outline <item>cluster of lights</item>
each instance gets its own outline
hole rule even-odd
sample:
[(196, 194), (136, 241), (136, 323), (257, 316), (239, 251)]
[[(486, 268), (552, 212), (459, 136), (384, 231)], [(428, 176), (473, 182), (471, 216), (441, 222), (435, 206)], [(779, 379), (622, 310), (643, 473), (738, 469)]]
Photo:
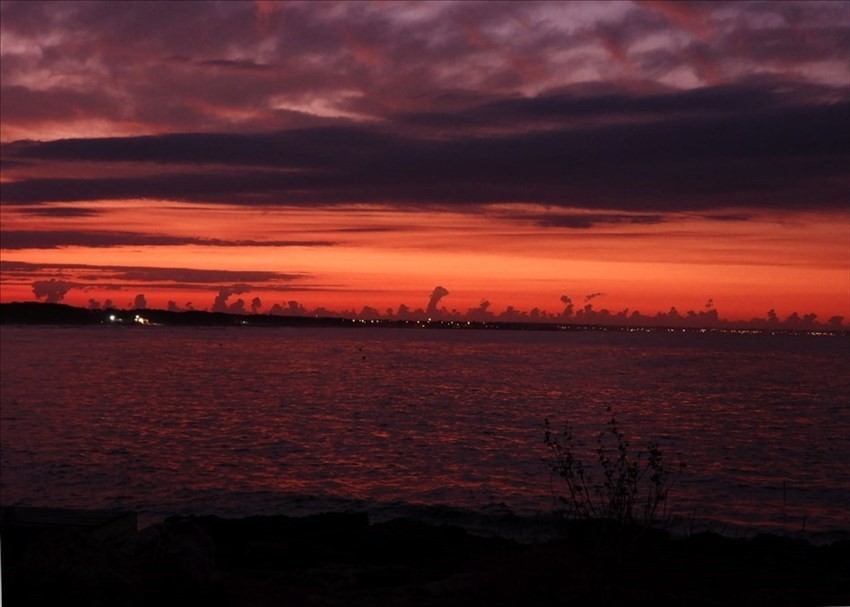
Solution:
[[(133, 320), (134, 323), (142, 325), (149, 325), (150, 323), (149, 319), (143, 317), (137, 314), (136, 314)], [(109, 323), (123, 323), (124, 319), (111, 313), (108, 317)]]

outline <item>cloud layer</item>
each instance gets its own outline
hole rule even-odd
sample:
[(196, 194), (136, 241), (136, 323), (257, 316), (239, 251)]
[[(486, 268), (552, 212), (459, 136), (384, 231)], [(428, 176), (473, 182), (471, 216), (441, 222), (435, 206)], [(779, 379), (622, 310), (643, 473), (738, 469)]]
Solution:
[[(707, 97), (704, 108), (695, 115), (660, 115), (603, 126), (551, 126), (547, 130), (483, 136), (465, 133), (437, 138), (387, 133), (385, 127), (343, 126), (245, 135), (177, 134), (126, 138), (62, 140), (42, 143), (22, 142), (5, 146), (5, 154), (15, 160), (31, 162), (86, 162), (100, 167), (100, 177), (27, 177), (0, 185), (5, 204), (29, 204), (147, 198), (249, 205), (319, 205), (355, 203), (380, 203), (421, 208), (426, 206), (532, 202), (559, 206), (646, 212), (740, 208), (820, 209), (845, 208), (850, 179), (845, 169), (850, 159), (850, 102), (772, 108), (757, 112), (738, 109), (727, 98), (734, 94), (745, 100), (753, 92), (747, 87)], [(112, 163), (132, 163), (136, 176), (111, 177)], [(510, 105), (510, 114), (525, 104), (524, 110), (534, 114), (538, 98)], [(621, 100), (623, 105), (653, 103), (653, 99)], [(567, 102), (563, 114), (565, 121), (574, 118)], [(555, 109), (557, 101), (549, 98), (546, 106)], [(189, 167), (193, 170), (175, 171), (174, 167)]]
[[(3, 203), (7, 205), (145, 198), (263, 206), (380, 203), (419, 209), (430, 206), (529, 202), (560, 206), (645, 212), (743, 207), (828, 209), (845, 207), (850, 155), (850, 73), (850, 17), (839, 2), (739, 3), (371, 3), (179, 2), (173, 3), (9, 2), (2, 4)], [(27, 134), (40, 141), (9, 141)]]
[[(205, 290), (204, 298), (220, 309), (260, 310), (264, 300), (283, 310), (309, 308), (286, 296), (293, 290), (382, 294), (381, 309), (410, 299), (399, 295), (446, 281), (425, 311), (437, 312), (449, 289), (473, 318), (491, 318), (500, 302), (559, 301), (559, 289), (647, 300), (646, 290), (659, 294), (658, 309), (712, 277), (710, 292), (697, 295), (728, 302), (736, 291), (757, 291), (775, 307), (792, 298), (797, 309), (815, 291), (826, 309), (843, 313), (847, 243), (832, 227), (846, 221), (850, 177), (850, 14), (843, 3), (827, 1), (751, 2), (256, 2), (0, 2), (0, 212), (3, 222), (0, 247), (27, 267), (4, 258), (1, 281), (6, 293), (28, 291), (52, 301), (84, 294), (105, 299), (110, 289), (134, 289), (152, 306)], [(580, 297), (560, 302), (578, 315)], [(769, 276), (758, 268), (780, 268)]]
[(339, 119), (381, 121), (394, 114), (409, 115), (463, 111), (508, 97), (533, 97), (565, 86), (619, 83), (637, 90), (713, 86), (760, 74), (771, 77), (793, 75), (808, 82), (838, 86), (847, 85), (848, 17), (843, 4), (826, 1), (767, 3), (558, 3), (550, 2), (506, 3), (456, 2), (426, 3), (324, 3), (136, 2), (113, 4), (50, 2), (5, 2), (2, 6), (4, 112), (9, 114), (7, 137), (62, 126), (67, 133), (77, 128), (133, 134), (196, 131), (259, 131), (319, 125)]

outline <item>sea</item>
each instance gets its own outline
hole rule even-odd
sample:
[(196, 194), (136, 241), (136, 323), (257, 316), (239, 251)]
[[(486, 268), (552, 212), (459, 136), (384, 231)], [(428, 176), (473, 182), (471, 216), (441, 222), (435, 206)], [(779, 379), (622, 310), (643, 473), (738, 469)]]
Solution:
[(675, 481), (662, 508), (665, 523), (683, 533), (713, 531), (736, 536), (778, 532), (824, 543), (849, 534), (850, 512), (850, 337), (846, 334), (689, 331), (545, 331), (400, 328), (21, 326), (0, 326), (0, 505), (133, 510), (144, 527), (172, 515), (302, 515), (332, 511), (366, 511), (374, 521), (403, 516), (536, 540), (559, 519), (566, 485), (551, 469), (551, 452), (544, 441), (546, 419), (554, 432), (570, 424), (577, 456), (598, 479), (596, 441), (613, 414), (632, 458), (645, 457), (649, 441), (657, 443)]

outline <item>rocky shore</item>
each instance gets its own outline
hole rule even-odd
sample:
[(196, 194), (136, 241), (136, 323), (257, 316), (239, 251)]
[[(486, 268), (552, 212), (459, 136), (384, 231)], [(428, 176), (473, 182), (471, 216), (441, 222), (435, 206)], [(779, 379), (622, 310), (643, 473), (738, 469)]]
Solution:
[(31, 524), (5, 509), (0, 536), (2, 543), (2, 597), (4, 606), (76, 604), (89, 605), (351, 606), (502, 605), (743, 605), (806, 606), (850, 604), (850, 540), (817, 547), (801, 540), (769, 535), (739, 540), (707, 532), (680, 539), (655, 530), (615, 530), (597, 521), (566, 526), (560, 540), (530, 544), (499, 537), (481, 537), (458, 527), (429, 524), (403, 519), (371, 524), (366, 513), (330, 513), (298, 518), (275, 516), (228, 519), (213, 517), (176, 517), (138, 531), (111, 520), (109, 528), (92, 524)]

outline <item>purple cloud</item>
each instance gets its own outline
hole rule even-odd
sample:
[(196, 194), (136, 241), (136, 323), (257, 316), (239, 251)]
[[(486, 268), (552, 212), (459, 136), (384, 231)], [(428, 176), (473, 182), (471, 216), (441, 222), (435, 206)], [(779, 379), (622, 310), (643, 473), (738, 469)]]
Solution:
[(76, 283), (62, 280), (51, 279), (32, 282), (33, 294), (37, 299), (45, 298), (46, 303), (56, 303), (63, 300), (66, 294), (71, 290), (80, 286)]
[[(50, 202), (127, 198), (154, 198), (247, 205), (374, 203), (419, 206), (531, 201), (556, 206), (574, 206), (577, 200), (587, 209), (615, 209), (637, 214), (631, 221), (655, 222), (657, 211), (733, 208), (844, 209), (850, 180), (844, 168), (850, 157), (850, 102), (782, 107), (755, 113), (731, 110), (723, 98), (719, 112), (593, 127), (569, 127), (485, 137), (457, 132), (453, 137), (436, 139), (388, 134), (376, 127), (334, 127), (265, 134), (223, 135), (199, 134), (10, 144), (4, 153), (49, 162), (59, 159), (86, 159), (101, 169), (102, 176), (84, 178), (23, 178), (0, 185), (5, 204), (29, 205)], [(138, 164), (140, 176), (112, 177), (109, 166), (114, 162), (210, 166), (199, 171), (154, 173)], [(592, 220), (605, 221), (604, 214), (586, 218), (563, 216), (559, 220), (579, 227)]]
[(248, 246), (281, 247), (300, 246), (311, 247), (334, 246), (334, 242), (317, 240), (285, 241), (226, 240), (213, 238), (183, 237), (115, 231), (106, 232), (98, 231), (70, 231), (66, 230), (46, 231), (5, 230), (0, 233), (0, 247), (7, 250), (37, 248), (58, 248), (68, 246), (82, 246), (99, 248), (125, 246), (164, 246), (187, 245), (225, 247)]
[(245, 293), (254, 290), (252, 286), (245, 284), (237, 284), (232, 286), (221, 289), (215, 299), (212, 308), (212, 312), (236, 312), (241, 313), (244, 309), (244, 301), (241, 299), (237, 300), (234, 304), (228, 305), (227, 301), (231, 296)]

